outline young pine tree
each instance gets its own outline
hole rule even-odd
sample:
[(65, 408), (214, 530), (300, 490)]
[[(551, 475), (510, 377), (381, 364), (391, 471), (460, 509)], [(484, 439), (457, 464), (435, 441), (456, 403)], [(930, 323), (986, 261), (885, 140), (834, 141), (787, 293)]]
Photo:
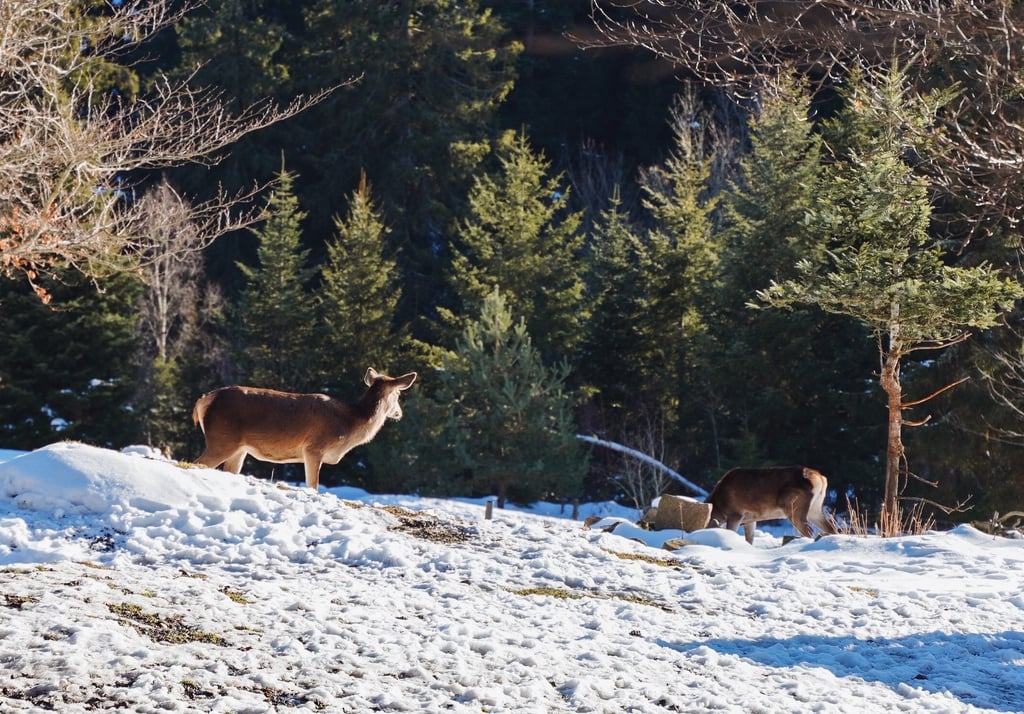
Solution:
[[(825, 470), (833, 484), (839, 484), (838, 464), (843, 464), (843, 477), (854, 480), (872, 466), (877, 450), (870, 442), (869, 414), (874, 412), (860, 384), (873, 359), (862, 325), (848, 317), (828, 314), (811, 305), (795, 306), (792, 311), (752, 311), (747, 305), (773, 282), (794, 278), (796, 261), (821, 248), (816, 231), (804, 220), (820, 200), (823, 165), (821, 139), (812, 122), (811, 96), (805, 87), (787, 75), (765, 89), (755, 113), (749, 118), (750, 150), (739, 160), (739, 171), (723, 197), (723, 246), (720, 287), (714, 297), (720, 319), (712, 328), (718, 350), (712, 366), (714, 384), (728, 407), (729, 418), (720, 429), (736, 446), (728, 456), (730, 462), (804, 463)], [(844, 414), (845, 429), (836, 429), (836, 416)]]
[(621, 406), (628, 410), (635, 408), (647, 397), (644, 393), (651, 366), (647, 358), (660, 336), (642, 329), (651, 307), (644, 276), (640, 273), (638, 256), (643, 248), (637, 230), (631, 225), (616, 193), (609, 208), (602, 212), (591, 231), (590, 283), (591, 323), (579, 368), (582, 380), (594, 394), (594, 399), (608, 410)]
[(568, 210), (568, 189), (560, 185), (560, 177), (549, 178), (550, 162), (533, 152), (525, 135), (508, 132), (502, 137), (497, 153), (501, 169), (494, 175), (484, 175), (476, 180), (469, 197), (470, 217), (462, 223), (453, 257), (450, 284), (462, 302), (464, 313), (475, 313), (496, 287), (500, 287), (511, 311), (522, 316), (531, 335), (535, 335), (539, 351), (546, 357), (571, 354), (582, 341), (589, 311), (585, 303), (583, 273), (579, 256), (583, 243), (580, 227), (581, 215)]
[(307, 291), (316, 271), (308, 266), (309, 251), (301, 247), (301, 222), (305, 216), (293, 192), (293, 176), (282, 169), (278, 177), (278, 183), (268, 203), (266, 222), (253, 232), (259, 241), (256, 266), (237, 264), (246, 282), (232, 311), (232, 329), (235, 338), (237, 359), (242, 380), (255, 386), (293, 391), (304, 391), (314, 388), (315, 319), (314, 302)]
[(327, 259), (321, 271), (320, 301), (322, 338), (323, 380), (325, 387), (337, 391), (349, 391), (352, 383), (370, 367), (385, 371), (404, 368), (396, 364), (403, 339), (402, 332), (395, 324), (396, 312), (401, 295), (396, 262), (385, 247), (388, 231), (372, 198), (370, 186), (363, 173), (358, 189), (351, 196), (347, 217), (335, 217), (336, 236), (327, 245)]
[(478, 320), (468, 325), (440, 375), (442, 384), (437, 396), (439, 408), (447, 410), (447, 426), (444, 436), (457, 460), (452, 466), (466, 476), (465, 481), (451, 485), (452, 490), (468, 489), (474, 493), (497, 493), (499, 507), (504, 507), (506, 500), (526, 504), (547, 497), (570, 499), (579, 495), (587, 468), (587, 454), (574, 435), (571, 398), (563, 390), (569, 367), (563, 362), (550, 368), (544, 366), (522, 319), (516, 324), (503, 296), (496, 287), (483, 302)]
[[(644, 193), (643, 204), (652, 217), (652, 227), (640, 242), (637, 253), (638, 279), (645, 289), (646, 308), (638, 322), (644, 353), (640, 355), (645, 373), (645, 384), (654, 385), (660, 399), (658, 410), (669, 426), (703, 423), (716, 412), (716, 397), (710, 389), (708, 357), (714, 352), (709, 327), (714, 321), (712, 296), (718, 281), (719, 253), (713, 219), (719, 200), (708, 191), (715, 147), (706, 145), (702, 118), (684, 97), (675, 107), (672, 120), (674, 142), (671, 153), (665, 163), (646, 172), (642, 186)], [(702, 438), (699, 442), (714, 441)]]
[(838, 120), (847, 132), (846, 150), (828, 172), (818, 201), (808, 216), (813, 229), (823, 239), (823, 248), (796, 263), (797, 277), (776, 283), (758, 294), (765, 305), (781, 307), (810, 303), (832, 313), (852, 316), (868, 327), (876, 339), (881, 367), (880, 385), (886, 396), (888, 413), (884, 496), (880, 524), (885, 535), (899, 534), (903, 521), (899, 504), (901, 485), (908, 475), (902, 435), (907, 410), (931, 397), (904, 402), (900, 372), (904, 360), (913, 353), (939, 350), (967, 339), (972, 328), (987, 329), (1024, 294), (1022, 287), (986, 264), (972, 266), (958, 263), (929, 233), (931, 210), (926, 180), (916, 175), (904, 158), (927, 151), (927, 136), (943, 96), (929, 97), (910, 90), (902, 74), (896, 70), (859, 80), (850, 87), (847, 107)]

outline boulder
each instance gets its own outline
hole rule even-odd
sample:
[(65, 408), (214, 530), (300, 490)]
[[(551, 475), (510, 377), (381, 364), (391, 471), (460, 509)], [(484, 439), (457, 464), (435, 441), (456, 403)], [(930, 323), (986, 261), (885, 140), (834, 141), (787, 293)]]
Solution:
[(710, 520), (712, 505), (677, 496), (664, 495), (660, 498), (651, 529), (656, 530), (676, 529), (690, 532), (706, 528)]

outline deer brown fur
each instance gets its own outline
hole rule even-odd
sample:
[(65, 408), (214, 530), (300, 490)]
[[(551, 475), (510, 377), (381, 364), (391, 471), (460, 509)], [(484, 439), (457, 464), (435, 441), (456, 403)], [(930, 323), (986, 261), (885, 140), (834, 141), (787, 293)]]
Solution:
[(348, 404), (324, 394), (300, 394), (243, 386), (224, 387), (205, 394), (198, 399), (193, 410), (193, 420), (203, 431), (207, 447), (196, 463), (213, 468), (223, 465), (226, 471), (240, 473), (246, 454), (270, 463), (304, 463), (306, 486), (318, 489), (320, 468), (323, 463), (336, 464), (352, 449), (373, 439), (388, 418), (401, 419), (400, 393), (412, 385), (416, 377), (415, 371), (394, 379), (369, 368), (363, 379), (368, 388), (358, 403)]
[(812, 537), (811, 523), (824, 533), (833, 535), (837, 530), (823, 512), (823, 503), (827, 487), (827, 478), (816, 470), (800, 466), (736, 468), (729, 471), (722, 477), (705, 501), (712, 504), (711, 525), (722, 525), (735, 531), (742, 523), (746, 540), (752, 544), (757, 521), (787, 518), (802, 536)]

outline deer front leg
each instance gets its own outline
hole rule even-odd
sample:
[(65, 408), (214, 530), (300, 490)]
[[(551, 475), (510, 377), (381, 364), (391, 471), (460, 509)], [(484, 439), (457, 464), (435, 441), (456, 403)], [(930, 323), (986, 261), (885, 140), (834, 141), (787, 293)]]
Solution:
[(319, 480), (319, 471), (321, 467), (321, 455), (306, 451), (304, 455), (304, 466), (306, 486), (318, 492)]
[(241, 472), (247, 453), (244, 448), (235, 452), (224, 461), (224, 470), (238, 475)]

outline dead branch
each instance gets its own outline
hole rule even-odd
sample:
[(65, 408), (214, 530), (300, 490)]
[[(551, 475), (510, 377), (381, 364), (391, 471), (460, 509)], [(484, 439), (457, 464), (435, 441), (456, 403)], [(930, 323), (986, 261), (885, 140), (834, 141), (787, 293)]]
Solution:
[[(970, 376), (965, 376), (937, 390), (931, 394), (923, 398), (910, 402), (905, 402), (901, 404), (900, 409), (908, 409), (927, 402), (943, 393), (960, 385), (969, 380)], [(907, 422), (903, 422), (909, 425), (914, 425)]]
[[(130, 177), (189, 163), (217, 163), (227, 148), (241, 137), (291, 117), (321, 100), (332, 88), (314, 96), (298, 97), (284, 106), (264, 101), (232, 114), (217, 90), (192, 88), (188, 80), (160, 79), (146, 96), (132, 98), (98, 90), (92, 78), (93, 68), (103, 61), (116, 62), (128, 50), (179, 19), (194, 4), (163, 0), (135, 0), (86, 17), (68, 0), (6, 0), (0, 4), (0, 275), (22, 273), (31, 276), (70, 266), (93, 276), (147, 254), (147, 246), (137, 244), (143, 213)], [(252, 191), (231, 196), (222, 193), (209, 202), (192, 207), (201, 232), (209, 238), (250, 222), (254, 215), (238, 208), (253, 197)]]
[(932, 167), (923, 167), (938, 195), (962, 199), (973, 208), (967, 216), (953, 211), (941, 218), (966, 244), (975, 234), (991, 231), (997, 225), (1016, 227), (1024, 217), (1024, 187), (1018, 179), (1024, 166), (1024, 73), (1024, 4), (991, 0), (591, 0), (591, 16), (597, 35), (578, 33), (577, 42), (588, 47), (641, 47), (675, 67), (679, 73), (750, 95), (758, 94), (765, 79), (793, 70), (824, 85), (834, 85), (854, 69), (884, 69), (896, 64), (916, 77), (919, 90), (924, 93), (938, 85), (962, 87), (959, 100), (945, 110), (937, 136), (941, 159)]

